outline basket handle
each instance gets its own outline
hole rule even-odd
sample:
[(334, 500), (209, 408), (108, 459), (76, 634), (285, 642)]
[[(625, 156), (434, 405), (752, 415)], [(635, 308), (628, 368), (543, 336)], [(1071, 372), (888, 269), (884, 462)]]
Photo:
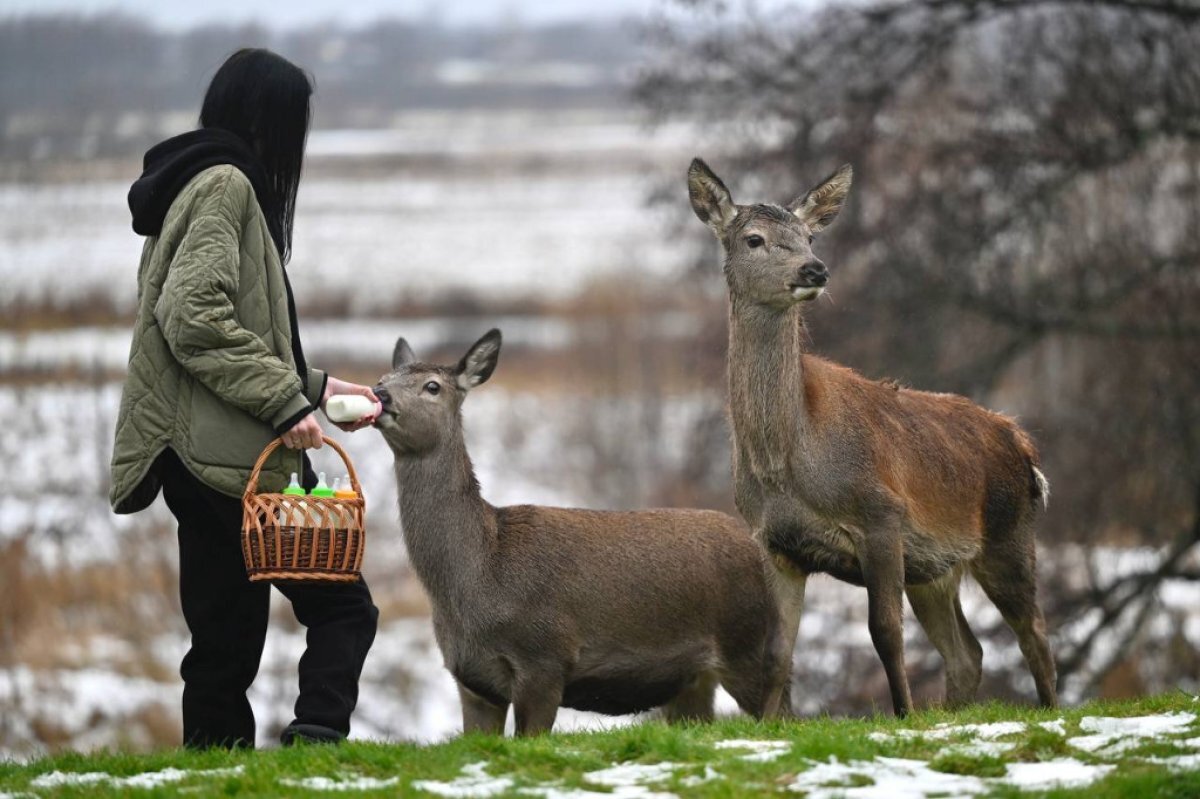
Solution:
[[(244, 495), (247, 498), (257, 493), (257, 486), (260, 473), (267, 459), (275, 449), (283, 443), (282, 437), (278, 437), (269, 443), (264, 449), (256, 461), (251, 472)], [(322, 434), (323, 441), (334, 449), (341, 458), (347, 468), (353, 489), (361, 499), (363, 493), (354, 466), (345, 450), (335, 440)]]

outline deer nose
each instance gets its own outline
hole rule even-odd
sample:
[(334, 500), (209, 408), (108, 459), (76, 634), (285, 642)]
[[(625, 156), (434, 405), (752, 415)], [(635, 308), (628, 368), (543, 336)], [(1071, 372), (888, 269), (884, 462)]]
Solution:
[(380, 384), (371, 389), (381, 403), (386, 406), (390, 403), (391, 399), (389, 391)]
[(800, 269), (801, 276), (811, 285), (817, 287), (823, 287), (828, 281), (828, 273), (825, 265), (819, 260), (815, 259), (807, 263)]

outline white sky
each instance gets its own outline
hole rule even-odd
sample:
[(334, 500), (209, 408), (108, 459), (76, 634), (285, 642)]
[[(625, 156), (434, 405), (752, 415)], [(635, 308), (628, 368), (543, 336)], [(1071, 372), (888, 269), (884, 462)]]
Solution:
[(568, 19), (599, 19), (630, 15), (640, 16), (665, 5), (668, 0), (0, 0), (0, 15), (56, 12), (92, 13), (118, 10), (164, 28), (187, 28), (199, 23), (259, 21), (270, 27), (291, 27), (313, 23), (333, 21), (346, 25), (356, 25), (382, 17), (432, 18), (448, 23), (491, 23), (507, 21), (540, 22)]

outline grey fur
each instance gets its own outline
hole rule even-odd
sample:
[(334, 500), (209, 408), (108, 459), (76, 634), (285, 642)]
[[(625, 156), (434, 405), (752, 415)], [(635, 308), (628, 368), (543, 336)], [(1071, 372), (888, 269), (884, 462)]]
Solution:
[(550, 730), (559, 705), (619, 714), (664, 705), (668, 718), (711, 718), (714, 687), (720, 682), (747, 712), (759, 717), (777, 714), (790, 666), (763, 556), (741, 521), (715, 511), (683, 510), (612, 512), (530, 506), (493, 507), (482, 498), (464, 443), (461, 408), (468, 389), (488, 380), (500, 352), (500, 335), (494, 330), (477, 342), (454, 368), (409, 360), (380, 381), (389, 398), (378, 426), (394, 453), (402, 527), (411, 562), (432, 601), (434, 630), (445, 664), (458, 681), (465, 730), (502, 733), (509, 703), (513, 704), (518, 735)]

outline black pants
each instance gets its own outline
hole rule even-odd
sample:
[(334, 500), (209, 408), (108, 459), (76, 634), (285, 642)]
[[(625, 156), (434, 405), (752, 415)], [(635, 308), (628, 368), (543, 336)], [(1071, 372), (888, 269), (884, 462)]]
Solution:
[[(168, 449), (155, 465), (168, 506), (177, 519), (180, 554), (180, 592), (182, 608), (191, 636), (191, 648), (182, 662), (184, 744), (192, 747), (254, 745), (256, 724), (246, 693), (257, 674), (267, 631), (270, 585), (248, 581), (240, 544), (241, 502), (207, 487), (191, 474), (174, 453)], [(322, 725), (348, 735), (364, 659), (375, 637), (378, 613), (365, 582), (347, 583), (280, 584), (276, 587), (288, 598), (298, 621), (307, 628), (307, 648), (299, 663), (299, 695), (295, 707), (296, 722)]]

